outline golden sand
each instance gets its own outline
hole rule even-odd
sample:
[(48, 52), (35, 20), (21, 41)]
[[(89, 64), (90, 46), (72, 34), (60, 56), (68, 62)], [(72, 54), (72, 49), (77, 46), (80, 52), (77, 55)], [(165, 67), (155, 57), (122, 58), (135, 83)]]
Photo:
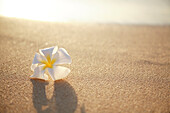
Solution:
[[(169, 82), (170, 78), (170, 26), (141, 26), (125, 25), (103, 24), (64, 23), (41, 22), (0, 17), (0, 100), (0, 113), (48, 113), (101, 113), (170, 113), (169, 96), (169, 90), (170, 86)], [(71, 69), (71, 72), (67, 78), (54, 82), (50, 80), (46, 82), (39, 80), (30, 80), (29, 76), (33, 74), (30, 67), (35, 54), (40, 49), (49, 47), (57, 45), (66, 49), (70, 55), (73, 61), (71, 65), (65, 65)]]

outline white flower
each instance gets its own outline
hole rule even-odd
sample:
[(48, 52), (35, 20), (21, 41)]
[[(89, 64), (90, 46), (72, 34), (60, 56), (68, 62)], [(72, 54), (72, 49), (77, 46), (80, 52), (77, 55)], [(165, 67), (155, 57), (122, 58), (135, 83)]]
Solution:
[(35, 72), (34, 73), (31, 77), (30, 75), (31, 78), (36, 78), (41, 79), (48, 80), (48, 75), (45, 74), (45, 70), (48, 69), (49, 74), (53, 80), (56, 80), (61, 79), (65, 77), (70, 73), (70, 69), (66, 68), (67, 67), (57, 66), (59, 64), (70, 64), (71, 62), (71, 58), (67, 52), (64, 48), (59, 48), (59, 50), (57, 46), (55, 47), (53, 47), (42, 49), (39, 50), (39, 53), (36, 53), (32, 64), (31, 66), (31, 70)]

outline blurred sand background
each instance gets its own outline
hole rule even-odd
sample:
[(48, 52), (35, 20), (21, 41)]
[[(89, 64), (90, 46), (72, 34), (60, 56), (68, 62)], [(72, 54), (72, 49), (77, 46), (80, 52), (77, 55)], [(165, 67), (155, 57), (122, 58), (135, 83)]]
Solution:
[[(169, 95), (170, 81), (170, 26), (146, 26), (107, 24), (60, 23), (44, 22), (12, 18), (0, 17), (0, 98), (0, 113), (52, 113), (133, 113), (170, 113), (170, 100)], [(71, 65), (65, 65), (71, 69), (71, 72), (67, 78), (54, 82), (51, 80), (48, 82), (37, 80), (30, 80), (29, 76), (33, 74), (30, 67), (35, 54), (39, 49), (53, 46), (55, 45), (65, 48), (71, 56), (73, 61)]]

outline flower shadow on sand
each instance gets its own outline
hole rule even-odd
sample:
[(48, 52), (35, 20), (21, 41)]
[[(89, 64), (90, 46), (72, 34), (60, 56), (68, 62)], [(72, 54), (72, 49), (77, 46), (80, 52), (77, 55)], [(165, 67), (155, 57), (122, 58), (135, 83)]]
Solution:
[[(34, 106), (38, 113), (74, 113), (75, 109), (76, 111), (77, 103), (77, 97), (75, 92), (72, 86), (67, 82), (63, 80), (60, 80), (54, 83), (54, 90), (52, 98), (49, 101), (46, 96), (45, 86), (48, 85), (48, 82), (46, 82), (39, 80), (31, 80), (31, 81), (33, 85), (33, 90), (32, 97)], [(46, 109), (43, 110), (42, 107), (45, 106), (46, 106)]]

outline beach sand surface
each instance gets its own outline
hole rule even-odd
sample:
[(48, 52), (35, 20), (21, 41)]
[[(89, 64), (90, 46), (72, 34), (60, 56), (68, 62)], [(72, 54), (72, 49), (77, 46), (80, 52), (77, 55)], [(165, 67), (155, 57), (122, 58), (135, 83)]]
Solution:
[[(170, 26), (150, 26), (142, 25), (138, 26), (132, 25), (105, 24), (71, 23), (44, 22), (10, 18), (0, 17), (0, 98), (0, 113), (81, 113), (170, 113), (170, 100), (169, 96), (170, 82)], [(72, 58), (72, 64), (63, 66), (69, 67), (71, 71), (67, 78), (53, 82), (51, 79), (49, 81), (45, 82), (41, 80), (30, 80), (29, 75), (30, 77), (33, 73), (30, 68), (35, 54), (40, 49), (50, 47), (56, 45), (66, 49)]]

